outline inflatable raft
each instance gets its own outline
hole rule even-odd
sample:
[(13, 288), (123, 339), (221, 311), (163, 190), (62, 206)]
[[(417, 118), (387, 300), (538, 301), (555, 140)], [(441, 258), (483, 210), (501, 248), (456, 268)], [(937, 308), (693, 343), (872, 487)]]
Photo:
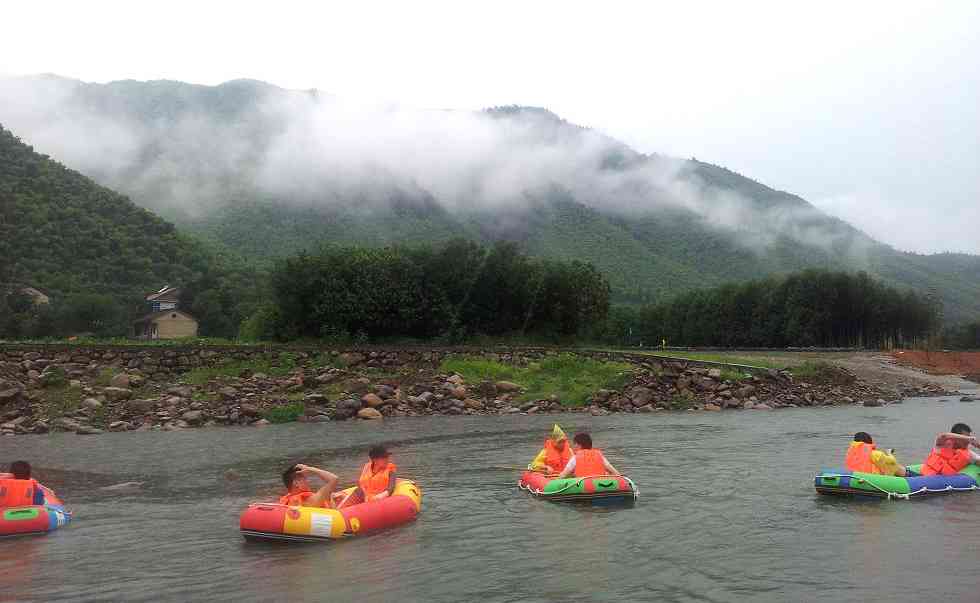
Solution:
[(51, 490), (34, 480), (15, 480), (11, 474), (0, 473), (0, 537), (18, 536), (47, 533), (68, 524), (71, 519), (71, 513), (66, 510), (63, 503)]
[[(240, 531), (247, 540), (320, 541), (339, 539), (392, 527), (413, 521), (421, 509), (421, 490), (413, 481), (399, 479), (392, 495), (381, 500), (352, 505), (339, 510), (310, 507), (293, 507), (272, 503), (251, 503), (240, 516)], [(344, 496), (353, 491), (352, 487), (340, 492)]]
[(972, 464), (957, 474), (946, 476), (924, 476), (920, 475), (921, 465), (908, 466), (909, 473), (908, 477), (900, 477), (841, 470), (823, 470), (815, 476), (815, 490), (821, 494), (866, 496), (873, 497), (906, 499), (933, 494), (980, 490), (980, 467)]
[(530, 470), (523, 473), (518, 484), (520, 488), (539, 498), (555, 501), (568, 502), (580, 501), (601, 504), (632, 503), (639, 495), (634, 483), (628, 477), (607, 475), (581, 478), (573, 477), (558, 479), (555, 474), (547, 474)]

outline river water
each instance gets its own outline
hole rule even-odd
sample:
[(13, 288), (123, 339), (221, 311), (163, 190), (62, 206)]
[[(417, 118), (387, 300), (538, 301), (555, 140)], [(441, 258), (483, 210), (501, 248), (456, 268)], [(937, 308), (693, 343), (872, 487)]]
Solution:
[[(817, 468), (839, 466), (853, 431), (868, 430), (907, 463), (922, 461), (935, 434), (961, 419), (980, 429), (980, 406), (952, 400), (914, 400), (884, 408), (847, 407), (762, 411), (559, 417), (568, 433), (587, 428), (611, 461), (636, 481), (642, 495), (635, 507), (610, 511), (535, 501), (516, 488), (517, 470), (535, 454), (555, 416), (448, 417), (161, 432), (6, 437), (0, 440), (0, 463), (20, 456), (35, 463), (37, 477), (56, 489), (76, 515), (72, 525), (48, 536), (0, 540), (0, 600), (419, 601), (859, 601), (980, 600), (980, 493), (964, 493), (918, 500), (861, 502), (815, 495), (811, 481)], [(238, 513), (249, 501), (279, 494), (279, 474), (289, 462), (302, 461), (330, 468), (351, 482), (365, 460), (367, 446), (378, 441), (391, 444), (401, 476), (416, 478), (424, 490), (423, 510), (418, 522), (375, 535), (324, 544), (274, 545), (247, 543), (238, 534)], [(145, 484), (132, 492), (105, 491), (103, 487), (134, 480)], [(241, 474), (238, 480), (225, 479), (228, 468)]]

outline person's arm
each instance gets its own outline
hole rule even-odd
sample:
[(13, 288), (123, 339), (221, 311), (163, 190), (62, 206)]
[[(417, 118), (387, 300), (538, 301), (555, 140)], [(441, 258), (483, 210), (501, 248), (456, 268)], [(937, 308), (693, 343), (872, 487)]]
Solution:
[(616, 468), (611, 465), (603, 454), (603, 464), (606, 471), (611, 475), (619, 476), (620, 474)]
[(576, 457), (573, 456), (568, 462), (562, 472), (558, 475), (558, 479), (564, 478), (571, 474), (574, 470), (576, 465)]
[(531, 470), (544, 470), (548, 468), (546, 463), (547, 451), (543, 447), (528, 467)]
[(389, 482), (386, 490), (376, 495), (372, 500), (380, 500), (392, 495), (394, 491), (397, 482), (396, 473), (397, 472), (393, 471), (389, 475)]
[(943, 447), (948, 441), (958, 441), (976, 444), (976, 438), (959, 434), (951, 433), (945, 432), (947, 433), (940, 433), (937, 437), (935, 444), (936, 447)]
[[(307, 499), (305, 506), (317, 507), (330, 506), (331, 500), (331, 496), (337, 484), (338, 478), (335, 474), (325, 470), (305, 465), (299, 465), (298, 468), (304, 475), (316, 475), (324, 482), (323, 486)], [(324, 505), (325, 502), (329, 504)]]

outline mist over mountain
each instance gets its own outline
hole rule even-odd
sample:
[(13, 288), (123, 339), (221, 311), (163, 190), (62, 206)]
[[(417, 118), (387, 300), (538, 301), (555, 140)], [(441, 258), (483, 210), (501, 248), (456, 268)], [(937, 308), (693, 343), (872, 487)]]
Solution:
[(0, 80), (0, 122), (35, 147), (191, 231), (261, 261), (331, 242), (382, 244), (447, 240), (460, 235), (480, 240), (513, 239), (534, 255), (589, 260), (608, 275), (619, 301), (649, 301), (687, 289), (808, 267), (866, 269), (897, 285), (935, 291), (945, 302), (947, 319), (980, 315), (980, 257), (957, 254), (929, 256), (899, 253), (793, 195), (777, 191), (721, 167), (698, 161), (642, 154), (601, 133), (569, 123), (543, 108), (502, 107), (476, 112), (358, 105), (319, 91), (291, 91), (253, 80), (236, 80), (212, 87), (165, 81), (89, 84), (52, 75)]

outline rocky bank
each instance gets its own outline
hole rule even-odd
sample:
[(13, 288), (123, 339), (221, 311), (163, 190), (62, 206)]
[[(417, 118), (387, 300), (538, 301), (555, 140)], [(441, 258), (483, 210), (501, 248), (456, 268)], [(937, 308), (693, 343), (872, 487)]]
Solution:
[[(644, 413), (677, 410), (699, 411), (760, 410), (843, 404), (883, 405), (905, 396), (949, 394), (936, 386), (894, 391), (863, 383), (845, 369), (833, 368), (812, 381), (796, 379), (787, 371), (759, 370), (740, 374), (695, 362), (653, 359), (644, 355), (595, 352), (576, 353), (632, 364), (630, 382), (619, 390), (598, 389), (588, 405), (564, 405), (559, 391), (543, 399), (527, 399), (522, 384), (504, 381), (466, 382), (462, 376), (438, 371), (443, 359), (454, 354), (478, 355), (500, 362), (524, 365), (558, 351), (530, 349), (509, 351), (462, 349), (360, 350), (300, 350), (289, 352), (288, 370), (276, 365), (280, 353), (261, 349), (215, 348), (70, 348), (17, 346), (0, 349), (0, 434), (7, 435), (68, 431), (83, 435), (107, 431), (170, 430), (215, 426), (263, 426), (275, 421), (327, 422), (432, 415), (483, 415), (579, 412), (599, 416), (615, 412)], [(276, 376), (247, 368), (194, 385), (184, 378), (192, 369), (234, 362), (245, 365), (259, 358), (270, 358)]]

